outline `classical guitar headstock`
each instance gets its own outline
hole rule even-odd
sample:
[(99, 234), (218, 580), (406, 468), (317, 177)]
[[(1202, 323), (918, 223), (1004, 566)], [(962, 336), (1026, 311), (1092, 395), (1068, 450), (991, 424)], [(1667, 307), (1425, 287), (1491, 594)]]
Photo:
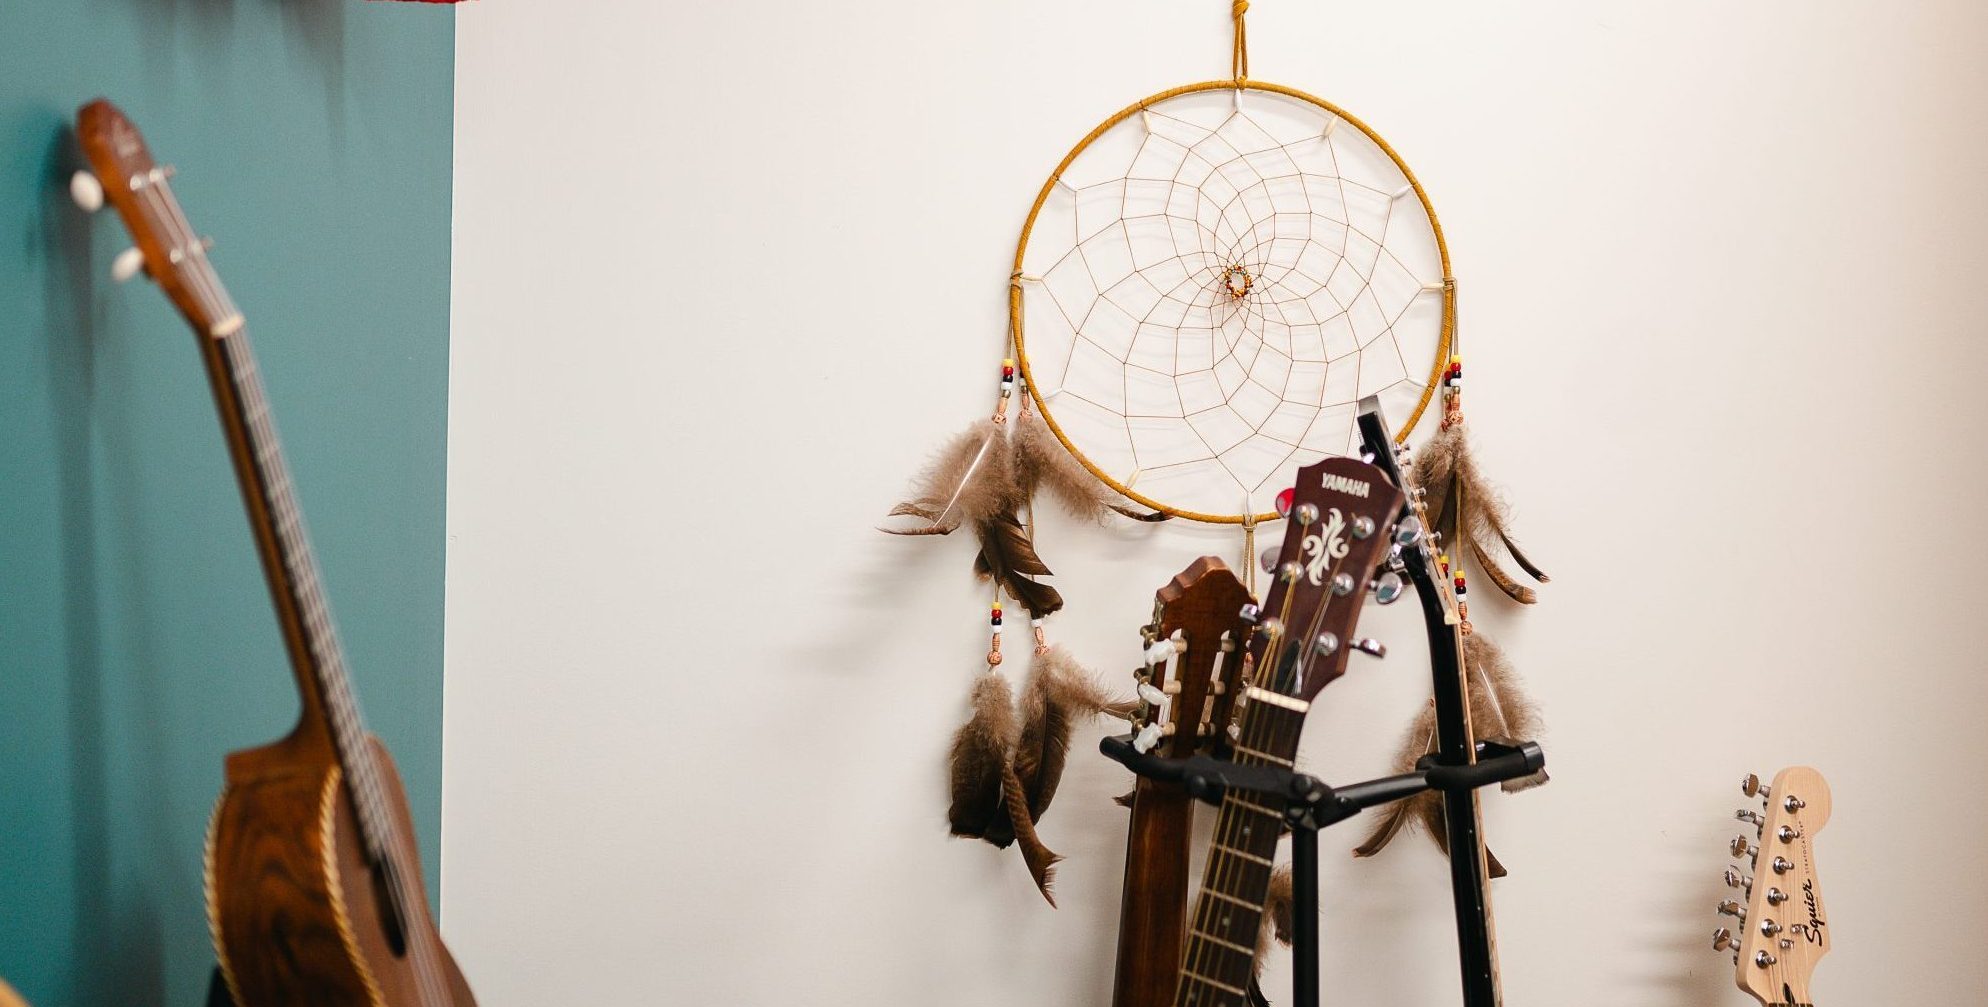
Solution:
[(1242, 612), (1252, 599), (1243, 584), (1219, 558), (1201, 557), (1156, 592), (1154, 621), (1141, 632), (1146, 642), (1146, 663), (1139, 672), (1141, 705), (1135, 743), (1142, 751), (1155, 747), (1162, 758), (1188, 758), (1222, 738), (1229, 723), (1245, 662), (1244, 644), (1250, 627)]
[(84, 210), (94, 212), (107, 202), (116, 210), (135, 244), (115, 258), (112, 273), (118, 281), (128, 280), (142, 272), (154, 279), (197, 333), (225, 337), (241, 326), (241, 320), (206, 258), (211, 242), (197, 236), (171, 190), (172, 167), (157, 164), (139, 130), (110, 102), (98, 98), (78, 112), (77, 135), (91, 171), (76, 173), (71, 182), (71, 195)]
[(1380, 468), (1353, 458), (1330, 457), (1300, 469), (1294, 486), (1278, 502), (1287, 519), (1285, 537), (1250, 647), (1257, 686), (1308, 701), (1327, 684), (1344, 674), (1348, 654), (1356, 649), (1379, 657), (1385, 650), (1377, 641), (1352, 637), (1366, 593), (1380, 563), (1390, 552), (1394, 530), (1405, 496)]
[(1740, 896), (1720, 903), (1718, 912), (1736, 918), (1736, 928), (1720, 927), (1714, 933), (1714, 949), (1734, 952), (1736, 985), (1771, 1007), (1812, 1004), (1808, 985), (1816, 962), (1829, 951), (1830, 937), (1814, 862), (1813, 839), (1831, 816), (1831, 795), (1824, 778), (1812, 767), (1785, 768), (1766, 786), (1750, 773), (1742, 782), (1742, 793), (1761, 802), (1759, 809), (1740, 809), (1737, 818), (1756, 827), (1753, 841), (1744, 832), (1733, 839), (1729, 850), (1740, 866), (1727, 869), (1726, 882)]

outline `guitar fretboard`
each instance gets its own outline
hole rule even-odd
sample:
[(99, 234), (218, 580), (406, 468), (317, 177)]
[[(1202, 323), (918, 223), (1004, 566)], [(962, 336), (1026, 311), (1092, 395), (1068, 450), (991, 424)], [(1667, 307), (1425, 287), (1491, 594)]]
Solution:
[[(1175, 1000), (1177, 1007), (1231, 1007), (1245, 1002), (1279, 837), (1282, 833), (1286, 801), (1275, 796), (1250, 792), (1225, 795), (1217, 820), (1202, 887), (1192, 919)], [(1234, 749), (1234, 761), (1241, 764), (1266, 765), (1288, 769), (1293, 766), (1307, 705), (1295, 698), (1251, 688)]]

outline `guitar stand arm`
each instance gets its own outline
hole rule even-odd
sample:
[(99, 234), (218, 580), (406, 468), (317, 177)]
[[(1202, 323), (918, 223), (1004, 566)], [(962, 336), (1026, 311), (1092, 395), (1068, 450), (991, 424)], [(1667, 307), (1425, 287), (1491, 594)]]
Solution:
[[(1266, 794), (1287, 801), (1285, 816), (1291, 827), (1294, 900), (1292, 946), (1295, 1007), (1317, 1007), (1319, 994), (1318, 875), (1318, 832), (1367, 809), (1433, 790), (1448, 792), (1478, 788), (1533, 774), (1545, 766), (1544, 752), (1536, 742), (1511, 743), (1477, 742), (1474, 763), (1448, 766), (1430, 754), (1419, 761), (1415, 771), (1334, 788), (1307, 774), (1271, 766), (1241, 764), (1200, 755), (1184, 759), (1170, 759), (1136, 751), (1129, 735), (1105, 737), (1100, 743), (1101, 752), (1143, 777), (1181, 784), (1195, 799), (1218, 805), (1229, 790)], [(1259, 1001), (1252, 982), (1252, 1003)]]

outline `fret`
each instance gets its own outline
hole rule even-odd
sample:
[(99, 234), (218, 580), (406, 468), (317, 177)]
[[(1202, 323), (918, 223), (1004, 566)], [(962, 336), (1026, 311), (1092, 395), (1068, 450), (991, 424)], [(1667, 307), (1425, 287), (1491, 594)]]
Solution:
[(1182, 973), (1184, 977), (1196, 982), (1208, 985), (1238, 996), (1247, 996), (1246, 991), (1241, 988), (1201, 974), (1190, 968), (1183, 968)]
[(1205, 895), (1212, 895), (1217, 898), (1232, 905), (1236, 905), (1251, 910), (1262, 910), (1257, 904), (1244, 899), (1240, 899), (1218, 888), (1204, 888), (1200, 891)]
[(1215, 843), (1211, 845), (1214, 854), (1237, 857), (1268, 867), (1274, 867), (1274, 860), (1247, 851), (1241, 850), (1219, 843)]
[(1212, 942), (1220, 946), (1239, 953), (1250, 955), (1254, 957), (1254, 948), (1235, 943), (1221, 937), (1201, 931), (1195, 929), (1194, 934), (1202, 939)]
[(1226, 798), (1226, 803), (1263, 815), (1282, 820), (1285, 813), (1283, 809), (1274, 808), (1240, 797), (1231, 796)]
[(1253, 686), (1246, 690), (1246, 694), (1252, 703), (1267, 703), (1301, 714), (1308, 711), (1309, 704), (1297, 698), (1260, 687)]
[(1249, 756), (1254, 759), (1291, 768), (1295, 767), (1294, 760), (1285, 758), (1269, 753), (1238, 744), (1233, 744), (1231, 747), (1234, 752)]

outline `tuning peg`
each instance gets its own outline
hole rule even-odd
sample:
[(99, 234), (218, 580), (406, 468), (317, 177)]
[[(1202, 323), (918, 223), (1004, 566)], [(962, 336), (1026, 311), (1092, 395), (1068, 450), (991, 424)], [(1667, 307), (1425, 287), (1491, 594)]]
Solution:
[(1715, 951), (1728, 951), (1737, 949), (1738, 943), (1734, 938), (1731, 931), (1725, 927), (1719, 927), (1714, 930), (1712, 946)]
[(1795, 865), (1790, 861), (1778, 855), (1773, 857), (1770, 863), (1771, 869), (1777, 874), (1784, 874), (1789, 873)]
[(1797, 838), (1799, 838), (1800, 833), (1792, 827), (1787, 825), (1782, 825), (1777, 830), (1776, 834), (1779, 841), (1783, 843), (1791, 843)]
[(1728, 887), (1735, 888), (1743, 888), (1749, 891), (1752, 885), (1752, 878), (1744, 876), (1737, 870), (1732, 868), (1727, 868), (1724, 875), (1724, 880)]
[(1416, 517), (1410, 516), (1401, 519), (1395, 526), (1394, 537), (1394, 543), (1405, 547), (1412, 546), (1423, 537), (1423, 527), (1421, 521)]
[(1281, 546), (1271, 546), (1262, 551), (1259, 557), (1260, 568), (1267, 574), (1274, 573), (1280, 556)]
[(1339, 648), (1340, 643), (1338, 637), (1330, 631), (1319, 634), (1314, 641), (1314, 648), (1322, 656), (1329, 656), (1335, 653)]
[(1164, 663), (1177, 653), (1178, 648), (1170, 638), (1157, 640), (1145, 650), (1145, 661), (1149, 666)]
[(119, 283), (127, 282), (139, 274), (144, 268), (144, 256), (141, 250), (132, 246), (119, 253), (113, 260), (111, 271), (112, 278)]
[(1370, 586), (1376, 602), (1382, 605), (1388, 605), (1399, 599), (1405, 591), (1405, 582), (1399, 574), (1389, 571), (1381, 574)]
[(1386, 646), (1381, 642), (1372, 638), (1358, 638), (1351, 642), (1352, 648), (1373, 657), (1384, 658), (1387, 651)]
[(1161, 724), (1150, 723), (1135, 733), (1132, 741), (1133, 749), (1142, 754), (1148, 752), (1156, 745), (1162, 734)]
[(1775, 964), (1777, 960), (1775, 956), (1764, 950), (1756, 951), (1753, 961), (1756, 966), (1763, 969), (1767, 968)]
[(105, 194), (101, 183), (90, 171), (78, 170), (72, 176), (69, 183), (70, 195), (75, 204), (86, 213), (95, 213), (103, 207), (105, 200)]
[(1735, 836), (1729, 845), (1731, 856), (1735, 858), (1745, 858), (1756, 852), (1744, 836)]
[(1791, 793), (1785, 797), (1783, 804), (1785, 810), (1791, 814), (1799, 811), (1807, 806), (1804, 801)]
[(1736, 820), (1749, 822), (1759, 827), (1764, 827), (1764, 817), (1757, 812), (1746, 810), (1739, 810), (1735, 812)]
[(1734, 917), (1743, 923), (1746, 918), (1746, 910), (1739, 902), (1732, 900), (1724, 900), (1717, 905), (1717, 913)]
[(1741, 782), (1741, 788), (1744, 795), (1750, 797), (1760, 797), (1764, 798), (1770, 796), (1771, 792), (1770, 788), (1762, 783), (1756, 774), (1748, 773), (1743, 778)]
[(1137, 694), (1147, 705), (1155, 707), (1162, 705), (1167, 701), (1167, 694), (1161, 690), (1148, 683), (1141, 683), (1137, 689)]

